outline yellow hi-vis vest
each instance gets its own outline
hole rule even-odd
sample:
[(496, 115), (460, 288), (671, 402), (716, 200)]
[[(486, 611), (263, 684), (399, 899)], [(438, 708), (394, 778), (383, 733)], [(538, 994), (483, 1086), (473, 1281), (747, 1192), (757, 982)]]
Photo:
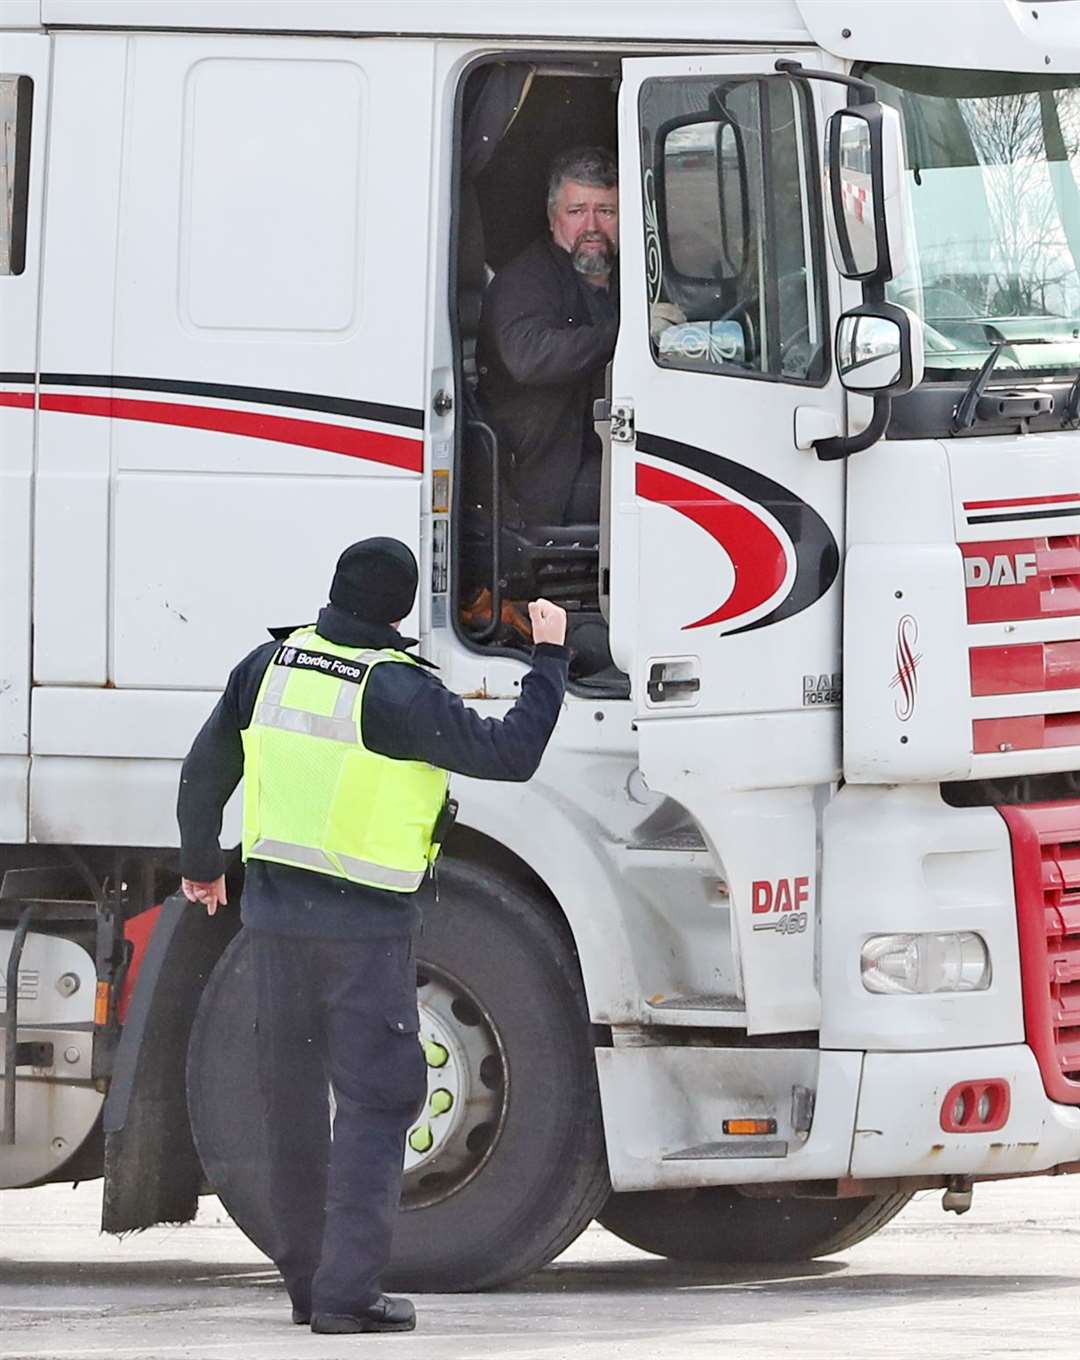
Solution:
[(279, 648), (263, 676), (250, 727), (242, 734), (245, 756), (244, 783), (243, 856), (308, 869), (364, 885), (402, 893), (417, 891), (438, 851), (432, 835), (447, 797), (448, 773), (420, 761), (396, 760), (367, 750), (362, 738), (362, 712), (367, 682), (375, 666), (390, 661), (415, 665), (414, 659), (400, 651), (353, 648), (331, 643), (308, 627), (291, 635)]

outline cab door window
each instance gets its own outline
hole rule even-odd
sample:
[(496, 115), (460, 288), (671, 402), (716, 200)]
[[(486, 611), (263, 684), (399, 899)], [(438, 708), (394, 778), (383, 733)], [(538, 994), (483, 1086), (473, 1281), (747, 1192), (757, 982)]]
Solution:
[(654, 358), (660, 366), (820, 385), (827, 375), (826, 320), (820, 247), (821, 221), (816, 168), (816, 140), (811, 106), (804, 90), (787, 78), (711, 79), (660, 78), (644, 83), (641, 94), (642, 150), (647, 270)]

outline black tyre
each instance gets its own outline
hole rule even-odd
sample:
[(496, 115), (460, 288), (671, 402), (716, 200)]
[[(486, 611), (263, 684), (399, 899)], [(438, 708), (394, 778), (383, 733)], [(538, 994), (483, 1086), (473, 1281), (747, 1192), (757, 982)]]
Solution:
[[(590, 1029), (576, 956), (564, 929), (543, 904), (489, 871), (451, 860), (440, 866), (439, 902), (431, 908), (417, 950), (421, 1029), (429, 1070), (427, 1107), (408, 1135), (402, 1205), (387, 1288), (458, 1292), (496, 1286), (538, 1269), (572, 1243), (610, 1195)], [(255, 1060), (253, 986), (243, 931), (222, 957), (206, 989), (192, 1032), (188, 1061), (188, 1097), (193, 1133), (207, 1178), (238, 1225), (264, 1251), (272, 1246), (272, 1226), (267, 1211), (265, 1146)]]
[(682, 1191), (613, 1193), (599, 1216), (602, 1225), (625, 1241), (648, 1252), (676, 1260), (736, 1265), (758, 1263), (803, 1261), (845, 1250), (883, 1228), (912, 1198), (905, 1193), (861, 1199), (825, 1200), (789, 1198), (766, 1199), (745, 1196), (732, 1189), (713, 1187)]

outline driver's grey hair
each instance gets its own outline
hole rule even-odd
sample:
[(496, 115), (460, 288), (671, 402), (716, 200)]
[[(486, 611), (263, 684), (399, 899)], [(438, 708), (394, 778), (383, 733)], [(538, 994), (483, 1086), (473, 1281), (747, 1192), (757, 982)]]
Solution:
[(596, 188), (611, 189), (618, 185), (618, 170), (615, 158), (607, 149), (597, 146), (582, 146), (563, 151), (554, 158), (549, 172), (547, 206), (549, 214), (553, 210), (560, 190), (564, 183), (573, 182)]

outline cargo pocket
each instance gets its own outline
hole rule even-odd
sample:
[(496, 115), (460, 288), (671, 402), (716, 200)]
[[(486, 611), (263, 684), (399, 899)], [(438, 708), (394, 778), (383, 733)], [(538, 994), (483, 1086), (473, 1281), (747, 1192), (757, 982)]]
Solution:
[(416, 1111), (412, 1118), (418, 1118), (426, 1100), (427, 1088), (427, 1065), (420, 1043), (418, 1015), (414, 1006), (409, 1008), (393, 1009), (386, 1013), (386, 1024), (395, 1037), (389, 1042), (393, 1055), (392, 1064), (397, 1079), (391, 1084), (400, 1094), (389, 1104), (404, 1106)]

